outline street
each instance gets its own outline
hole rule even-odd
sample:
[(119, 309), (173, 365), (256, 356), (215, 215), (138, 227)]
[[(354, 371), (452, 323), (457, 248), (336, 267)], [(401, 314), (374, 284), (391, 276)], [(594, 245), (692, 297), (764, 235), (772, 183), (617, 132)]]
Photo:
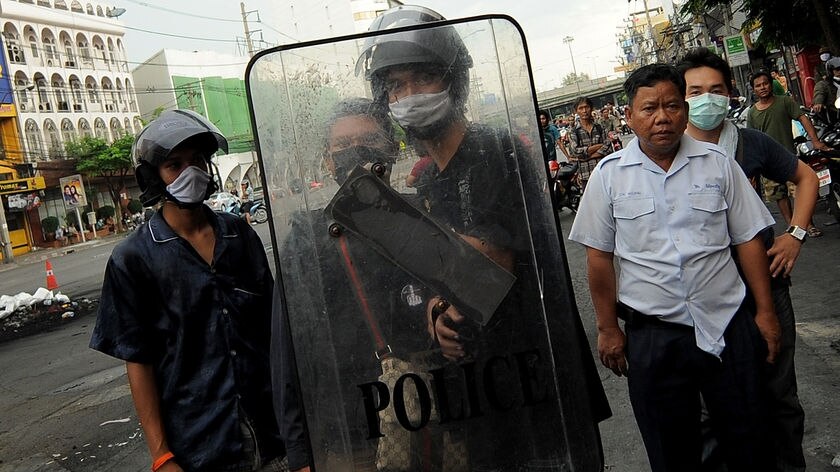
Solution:
[[(54, 331), (0, 344), (0, 370), (3, 374), (0, 392), (0, 472), (71, 471), (147, 471), (149, 458), (131, 400), (122, 362), (90, 350), (87, 345), (96, 318), (87, 316), (73, 320)], [(794, 273), (792, 295), (798, 321), (797, 362), (801, 399), (806, 411), (805, 449), (809, 470), (818, 472), (836, 470), (830, 466), (833, 457), (840, 455), (840, 409), (835, 405), (840, 379), (840, 306), (835, 300), (840, 270), (840, 227), (831, 224), (823, 206), (819, 206), (815, 221), (825, 232), (825, 237), (808, 240)], [(41, 256), (49, 255), (62, 291), (71, 297), (97, 297), (106, 261), (119, 236), (63, 254), (59, 252), (39, 254), (26, 264), (10, 269), (0, 268), (0, 294), (31, 292), (44, 283), (44, 267)], [(614, 413), (601, 427), (606, 459), (606, 470), (613, 472), (633, 472), (648, 470), (646, 455), (629, 404), (626, 379), (616, 377), (604, 368), (598, 367)], [(594, 318), (586, 282), (584, 250), (580, 245), (566, 242), (576, 298), (593, 348), (595, 344)], [(270, 260), (273, 256), (268, 224), (255, 227), (263, 239)], [(574, 216), (566, 209), (559, 218), (566, 234)], [(284, 223), (280, 222), (278, 240), (282, 240)]]

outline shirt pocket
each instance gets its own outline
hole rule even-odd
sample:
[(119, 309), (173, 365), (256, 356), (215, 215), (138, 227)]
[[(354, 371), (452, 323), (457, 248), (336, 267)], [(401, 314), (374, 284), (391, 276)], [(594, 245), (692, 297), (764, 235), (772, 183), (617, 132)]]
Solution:
[(690, 232), (695, 243), (704, 246), (727, 246), (729, 242), (727, 215), (728, 204), (722, 194), (712, 193), (689, 194), (689, 204), (691, 208), (692, 231)]
[(631, 252), (639, 252), (648, 250), (655, 247), (654, 235), (656, 228), (656, 218), (654, 214), (655, 208), (654, 197), (636, 197), (613, 201), (613, 214), (616, 226), (616, 243), (617, 249), (625, 249)]

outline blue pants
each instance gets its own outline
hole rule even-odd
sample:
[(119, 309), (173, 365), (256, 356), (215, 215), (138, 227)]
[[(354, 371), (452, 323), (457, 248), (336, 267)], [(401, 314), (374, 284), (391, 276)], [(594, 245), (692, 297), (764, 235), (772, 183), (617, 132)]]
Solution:
[(700, 394), (704, 398), (726, 463), (731, 471), (771, 470), (772, 450), (767, 437), (767, 404), (764, 379), (766, 344), (760, 334), (752, 316), (742, 308), (733, 318), (724, 334), (726, 346), (720, 359), (697, 348), (693, 328), (665, 322), (643, 315), (635, 317), (633, 323), (626, 324), (629, 392), (637, 423), (643, 438), (653, 472), (673, 471), (691, 472), (700, 470), (702, 446), (700, 423)]

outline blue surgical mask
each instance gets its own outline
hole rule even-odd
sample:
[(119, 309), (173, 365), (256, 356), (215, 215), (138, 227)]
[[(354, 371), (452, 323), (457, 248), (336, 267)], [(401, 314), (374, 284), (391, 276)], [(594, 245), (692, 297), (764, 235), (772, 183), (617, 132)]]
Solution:
[(170, 184), (166, 186), (167, 192), (179, 202), (186, 204), (193, 204), (202, 202), (206, 197), (208, 186), (211, 180), (211, 175), (207, 172), (195, 166), (189, 166), (181, 172), (179, 176)]
[(700, 129), (708, 131), (713, 129), (720, 125), (728, 112), (729, 98), (725, 96), (711, 93), (704, 93), (704, 94), (686, 99), (689, 104), (689, 120), (691, 124)]
[(402, 126), (420, 128), (432, 125), (447, 116), (452, 107), (452, 104), (448, 88), (438, 93), (417, 94), (404, 97), (393, 103), (389, 104), (390, 111), (394, 119)]

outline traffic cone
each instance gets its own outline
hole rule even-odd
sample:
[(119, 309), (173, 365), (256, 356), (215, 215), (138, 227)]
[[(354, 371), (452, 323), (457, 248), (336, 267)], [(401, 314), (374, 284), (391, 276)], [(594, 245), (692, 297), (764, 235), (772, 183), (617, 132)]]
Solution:
[(59, 288), (59, 285), (54, 274), (52, 266), (49, 260), (46, 260), (46, 282), (48, 290), (53, 290)]

